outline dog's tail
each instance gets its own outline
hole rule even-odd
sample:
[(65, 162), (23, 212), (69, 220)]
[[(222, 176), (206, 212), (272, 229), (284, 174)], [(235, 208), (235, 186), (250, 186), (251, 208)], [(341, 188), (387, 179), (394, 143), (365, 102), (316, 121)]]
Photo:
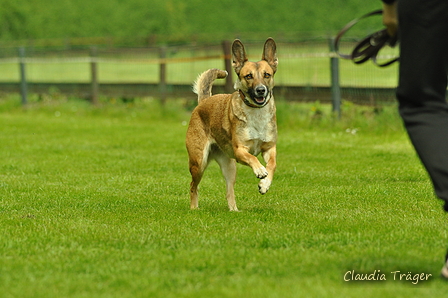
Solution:
[(212, 92), (212, 87), (213, 83), (217, 78), (221, 79), (226, 78), (228, 74), (227, 71), (225, 71), (217, 69), (210, 69), (200, 74), (196, 80), (193, 85), (193, 92), (197, 94), (198, 96), (198, 102), (212, 95), (211, 90)]

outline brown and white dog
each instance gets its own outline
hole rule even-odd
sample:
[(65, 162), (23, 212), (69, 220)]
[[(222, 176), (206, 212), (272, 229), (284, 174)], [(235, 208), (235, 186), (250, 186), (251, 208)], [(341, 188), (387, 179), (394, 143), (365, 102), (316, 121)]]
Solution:
[[(234, 189), (236, 178), (236, 161), (240, 163), (251, 167), (256, 177), (261, 179), (258, 185), (260, 194), (265, 194), (270, 187), (276, 167), (276, 146), (277, 136), (276, 109), (273, 96), (274, 78), (278, 63), (276, 52), (276, 45), (273, 39), (269, 38), (265, 42), (261, 61), (255, 62), (248, 61), (245, 49), (240, 40), (234, 40), (232, 48), (233, 67), (238, 77), (234, 87), (237, 91), (232, 94), (224, 94), (210, 95), (214, 79), (226, 77), (228, 72), (216, 69), (210, 69), (201, 74), (194, 84), (194, 92), (198, 94), (198, 105), (192, 113), (186, 137), (186, 145), (189, 157), (189, 168), (192, 178), (190, 189), (190, 209), (198, 209), (198, 187), (208, 163), (212, 160), (217, 160), (226, 181), (227, 198), (229, 209), (233, 211), (238, 211), (235, 200)], [(266, 167), (262, 165), (256, 156), (261, 154), (266, 163)]]

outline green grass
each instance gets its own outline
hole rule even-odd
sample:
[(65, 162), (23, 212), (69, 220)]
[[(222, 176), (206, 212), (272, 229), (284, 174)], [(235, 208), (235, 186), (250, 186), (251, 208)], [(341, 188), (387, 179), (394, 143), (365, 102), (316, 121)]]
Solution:
[[(335, 121), (330, 112), (330, 107), (319, 104), (288, 104), (278, 100), (279, 132), (277, 173), (269, 193), (264, 196), (258, 195), (257, 180), (248, 167), (239, 166), (236, 189), (237, 203), (242, 212), (232, 213), (227, 210), (224, 182), (215, 163), (210, 166), (201, 185), (200, 210), (190, 211), (188, 193), (189, 177), (184, 139), (189, 114), (182, 109), (183, 100), (169, 101), (164, 109), (153, 99), (140, 99), (128, 104), (104, 102), (102, 107), (95, 108), (82, 101), (47, 98), (22, 109), (17, 98), (0, 99), (0, 297), (320, 297), (442, 297), (448, 285), (438, 278), (446, 246), (446, 220), (439, 201), (434, 198), (430, 184), (404, 133), (394, 107), (378, 110), (344, 104), (342, 121)], [(387, 282), (343, 282), (344, 274), (350, 270), (367, 273), (377, 270), (387, 274)], [(394, 281), (390, 272), (396, 271), (434, 274), (430, 281), (416, 285), (403, 281)]]

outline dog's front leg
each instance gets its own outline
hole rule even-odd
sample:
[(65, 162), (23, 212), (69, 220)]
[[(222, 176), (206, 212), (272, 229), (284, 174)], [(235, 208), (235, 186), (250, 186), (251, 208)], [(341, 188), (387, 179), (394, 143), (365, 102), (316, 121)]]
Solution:
[(255, 156), (249, 153), (249, 148), (245, 146), (237, 146), (234, 151), (236, 160), (240, 163), (250, 166), (252, 169), (257, 178), (261, 179), (265, 178), (268, 174), (267, 170), (260, 162)]
[(273, 177), (276, 169), (276, 147), (274, 146), (263, 152), (263, 159), (265, 160), (266, 164), (266, 168), (268, 172), (268, 175), (260, 181), (259, 185), (258, 185), (260, 194), (264, 194), (267, 193), (272, 182)]

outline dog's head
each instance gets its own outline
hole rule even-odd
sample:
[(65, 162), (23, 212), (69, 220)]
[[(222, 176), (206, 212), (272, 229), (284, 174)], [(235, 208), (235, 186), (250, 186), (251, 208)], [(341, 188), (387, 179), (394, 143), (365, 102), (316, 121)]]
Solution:
[(274, 75), (277, 69), (278, 61), (276, 54), (276, 43), (272, 38), (268, 38), (265, 42), (261, 61), (253, 62), (248, 61), (244, 46), (239, 39), (234, 41), (232, 47), (233, 67), (238, 77), (234, 88), (243, 93), (246, 104), (253, 107), (263, 107), (268, 103), (272, 96), (272, 90), (274, 86)]

